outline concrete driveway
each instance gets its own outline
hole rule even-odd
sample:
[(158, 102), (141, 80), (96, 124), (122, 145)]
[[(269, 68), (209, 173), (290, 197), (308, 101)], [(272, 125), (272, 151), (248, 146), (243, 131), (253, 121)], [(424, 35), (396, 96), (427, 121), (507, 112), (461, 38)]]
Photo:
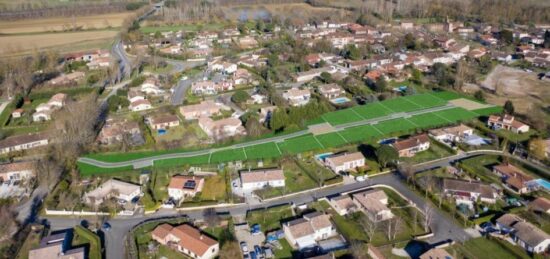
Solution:
[(235, 225), (235, 235), (240, 245), (241, 242), (245, 242), (247, 243), (248, 251), (254, 251), (254, 246), (257, 246), (262, 247), (263, 243), (264, 243), (266, 238), (264, 233), (260, 232), (259, 234), (253, 235), (250, 232), (250, 228), (248, 224), (244, 223), (245, 224)]

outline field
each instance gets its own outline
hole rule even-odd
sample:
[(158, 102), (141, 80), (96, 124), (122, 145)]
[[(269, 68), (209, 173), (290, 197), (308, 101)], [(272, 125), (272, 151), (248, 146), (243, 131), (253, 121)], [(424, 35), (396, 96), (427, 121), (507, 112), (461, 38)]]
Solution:
[(190, 31), (213, 30), (219, 30), (223, 29), (225, 25), (221, 23), (196, 24), (192, 24), (170, 25), (158, 25), (150, 22), (146, 22), (145, 25), (140, 28), (140, 31), (147, 34), (150, 33), (154, 33), (158, 31), (160, 32), (175, 31), (180, 31), (178, 30), (186, 31)]
[(276, 143), (271, 142), (269, 143), (261, 144), (245, 148), (245, 151), (248, 159), (252, 159), (267, 158), (279, 157), (281, 154), (278, 148)]
[(15, 55), (28, 53), (36, 49), (42, 49), (42, 50), (55, 48), (62, 52), (68, 52), (89, 49), (105, 48), (108, 47), (116, 35), (118, 31), (104, 30), (99, 31), (73, 32), (36, 34), (0, 36), (0, 55)]
[(359, 106), (352, 108), (353, 109), (359, 114), (366, 119), (371, 119), (384, 116), (392, 113), (393, 112), (379, 102), (376, 103), (368, 104), (367, 105)]
[(284, 4), (261, 4), (233, 5), (223, 8), (223, 11), (227, 19), (235, 20), (240, 19), (252, 19), (263, 18), (271, 16), (278, 16), (283, 20), (287, 18), (292, 18), (296, 19), (298, 17), (307, 20), (314, 17), (338, 17), (342, 19), (350, 15), (351, 12), (341, 9), (325, 7), (314, 7), (305, 3), (286, 3)]
[(391, 110), (394, 112), (409, 112), (417, 110), (424, 108), (411, 102), (402, 97), (398, 97), (398, 98), (387, 100), (382, 102), (382, 105)]
[(122, 13), (114, 13), (85, 16), (77, 16), (73, 18), (67, 17), (61, 17), (37, 19), (20, 20), (12, 21), (4, 21), (0, 22), (0, 34), (19, 34), (26, 33), (24, 34), (46, 32), (61, 32), (74, 27), (80, 28), (80, 30), (100, 29), (109, 28), (120, 27), (125, 19), (133, 13), (131, 12), (124, 12)]
[(278, 145), (281, 150), (285, 153), (290, 154), (295, 154), (313, 150), (323, 148), (313, 135), (305, 135), (307, 136), (302, 136), (286, 140), (282, 143)]

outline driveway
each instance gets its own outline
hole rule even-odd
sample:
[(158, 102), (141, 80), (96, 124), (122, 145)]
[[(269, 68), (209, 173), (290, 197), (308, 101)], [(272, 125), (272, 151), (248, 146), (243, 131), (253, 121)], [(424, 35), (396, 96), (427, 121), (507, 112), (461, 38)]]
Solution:
[(246, 242), (247, 246), (249, 252), (254, 250), (254, 246), (257, 246), (262, 247), (264, 242), (266, 238), (264, 233), (262, 232), (259, 233), (255, 235), (252, 235), (250, 231), (250, 226), (246, 223), (242, 223), (244, 224), (235, 225), (235, 234), (236, 238), (240, 245), (241, 242)]

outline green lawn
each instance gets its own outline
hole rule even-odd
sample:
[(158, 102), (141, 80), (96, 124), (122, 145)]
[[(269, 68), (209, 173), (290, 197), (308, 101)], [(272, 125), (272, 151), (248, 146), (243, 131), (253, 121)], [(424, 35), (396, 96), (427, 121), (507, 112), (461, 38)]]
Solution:
[(99, 236), (87, 229), (81, 226), (76, 226), (74, 229), (74, 235), (72, 243), (73, 246), (85, 245), (89, 245), (89, 253), (88, 258), (93, 259), (101, 259), (102, 257), (101, 246), (101, 242)]
[(445, 91), (441, 91), (443, 92), (437, 92), (427, 93), (441, 99), (449, 101), (452, 100), (457, 99), (465, 97), (457, 93), (453, 92)]
[(288, 139), (278, 145), (282, 152), (289, 154), (296, 154), (317, 149), (321, 149), (322, 147), (318, 142), (313, 135), (306, 135), (299, 137)]
[(368, 140), (371, 140), (382, 135), (374, 126), (368, 125), (362, 125), (364, 126), (359, 126), (351, 128), (348, 128), (343, 131), (339, 132), (341, 136), (347, 140), (349, 142), (356, 142)]
[(402, 160), (407, 161), (409, 161), (415, 164), (415, 163), (419, 163), (433, 160), (444, 157), (449, 156), (453, 154), (450, 150), (442, 146), (444, 144), (436, 143), (436, 141), (431, 141), (430, 147), (428, 150), (417, 153), (414, 157), (406, 158), (402, 158)]
[(122, 172), (130, 172), (134, 169), (133, 168), (132, 166), (128, 166), (113, 168), (103, 168), (80, 162), (77, 162), (81, 177), (82, 176), (101, 175)]
[(357, 106), (350, 109), (352, 109), (356, 111), (356, 112), (366, 119), (371, 119), (384, 116), (392, 113), (392, 111), (387, 108), (379, 102), (374, 102), (376, 103), (372, 103), (361, 106)]
[(531, 257), (525, 253), (522, 249), (518, 247), (508, 243), (506, 241), (494, 240), (490, 240), (483, 237), (472, 239), (467, 241), (464, 245), (453, 246), (452, 249), (456, 249), (456, 251), (469, 258), (487, 258), (489, 254), (491, 258), (522, 258), (527, 259)]
[(291, 259), (293, 258), (292, 253), (293, 249), (292, 248), (286, 239), (282, 238), (284, 239), (280, 239), (279, 241), (282, 247), (282, 249), (277, 249), (273, 250), (275, 258), (278, 259)]
[(210, 163), (216, 163), (234, 161), (242, 160), (246, 160), (246, 155), (244, 152), (243, 148), (239, 148), (235, 149), (230, 149), (219, 151), (212, 153), (211, 160), (210, 158)]
[(322, 117), (324, 120), (334, 126), (337, 125), (349, 123), (363, 120), (364, 118), (362, 117), (356, 112), (352, 109), (343, 109), (345, 110), (334, 111), (336, 112), (325, 113)]
[(437, 127), (449, 124), (450, 122), (441, 117), (436, 116), (430, 113), (425, 113), (427, 114), (423, 114), (415, 115), (406, 119), (416, 125), (420, 126), (422, 129), (426, 129), (430, 128)]
[(269, 143), (261, 144), (245, 148), (246, 156), (247, 154), (248, 159), (258, 159), (273, 158), (280, 157), (282, 153), (280, 153), (276, 143), (270, 142)]
[(409, 101), (408, 101), (402, 97), (392, 99), (383, 101), (382, 105), (395, 112), (409, 112), (417, 110), (423, 109), (423, 107)]
[(345, 144), (347, 144), (347, 142), (339, 133), (335, 132), (331, 133), (329, 133), (315, 136), (324, 147), (336, 147), (341, 146)]
[(444, 100), (439, 98), (434, 98), (434, 96), (427, 94), (417, 94), (415, 95), (407, 96), (402, 98), (404, 99), (415, 104), (424, 108), (430, 108), (440, 106), (447, 104), (447, 101)]
[(386, 135), (402, 132), (405, 132), (416, 128), (417, 126), (410, 122), (406, 119), (402, 118), (397, 118), (399, 119), (394, 119), (380, 122), (373, 126), (378, 130)]
[(470, 120), (479, 116), (475, 113), (459, 107), (454, 108), (435, 112), (432, 113), (447, 120), (451, 122), (455, 122), (462, 121)]
[(291, 219), (293, 216), (292, 209), (290, 205), (285, 205), (283, 206), (274, 207), (264, 210), (259, 210), (249, 211), (246, 218), (250, 226), (256, 224), (260, 224), (262, 231), (267, 232), (272, 230), (281, 229), (281, 221), (284, 220)]
[(175, 158), (160, 160), (154, 161), (154, 167), (170, 167), (188, 165), (195, 165), (208, 164), (209, 159), (210, 155), (208, 154), (204, 154), (206, 155), (201, 155), (197, 156), (181, 158)]
[(280, 196), (287, 194), (306, 190), (311, 189), (318, 187), (318, 184), (315, 179), (312, 179), (303, 169), (298, 166), (294, 160), (290, 159), (285, 159), (281, 165), (281, 167), (285, 176), (285, 188), (266, 188), (256, 191), (257, 194), (264, 199)]

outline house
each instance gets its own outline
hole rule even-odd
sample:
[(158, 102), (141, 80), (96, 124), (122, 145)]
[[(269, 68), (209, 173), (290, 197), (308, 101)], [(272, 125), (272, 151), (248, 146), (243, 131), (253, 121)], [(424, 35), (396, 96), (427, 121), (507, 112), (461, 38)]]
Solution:
[(357, 210), (357, 206), (353, 201), (349, 195), (340, 195), (329, 199), (329, 203), (334, 210), (340, 215), (343, 216), (348, 214), (349, 213), (354, 212)]
[(99, 205), (104, 201), (112, 197), (127, 202), (131, 202), (134, 198), (142, 196), (141, 186), (134, 184), (114, 179), (110, 179), (105, 182), (95, 189), (91, 191), (84, 194), (84, 200), (87, 204), (94, 205)]
[(252, 78), (253, 80), (252, 74), (247, 70), (242, 68), (238, 68), (233, 75), (233, 84), (236, 85), (240, 85), (252, 83)]
[(241, 120), (231, 117), (215, 121), (208, 117), (201, 117), (198, 121), (199, 126), (210, 138), (219, 139), (236, 136), (242, 135), (246, 135), (246, 131), (242, 124)]
[(130, 102), (130, 103), (141, 100), (145, 100), (145, 95), (141, 92), (137, 90), (133, 89), (130, 89), (128, 92), (128, 93), (127, 97)]
[(469, 137), (469, 136), (473, 135), (473, 129), (463, 124), (457, 126), (453, 126), (442, 128), (429, 130), (428, 132), (429, 136), (441, 142), (446, 143), (456, 143), (463, 142), (465, 138)]
[(290, 221), (283, 224), (283, 230), (285, 234), (285, 237), (290, 245), (299, 249), (314, 247), (318, 241), (337, 235), (337, 231), (330, 220), (330, 216), (319, 212), (312, 212), (305, 215), (301, 218)]
[(501, 164), (493, 167), (493, 172), (499, 176), (500, 176), (505, 185), (512, 190), (521, 194), (527, 193), (532, 191), (532, 189), (528, 183), (534, 179), (516, 167), (510, 164)]
[(550, 200), (544, 197), (537, 197), (536, 199), (529, 204), (529, 207), (535, 211), (541, 212), (543, 213), (550, 214)]
[(217, 71), (221, 72), (225, 74), (232, 74), (236, 72), (237, 68), (237, 64), (233, 63), (218, 61), (210, 64), (209, 65), (212, 71)]
[(336, 98), (342, 95), (343, 94), (345, 94), (345, 92), (338, 84), (332, 83), (330, 84), (324, 84), (318, 87), (318, 90), (321, 95), (328, 99), (331, 99)]
[(456, 44), (456, 41), (452, 38), (443, 37), (439, 37), (435, 39), (434, 38), (434, 42), (442, 48), (445, 49), (447, 49)]
[(159, 95), (164, 93), (164, 89), (163, 91), (160, 87), (160, 82), (157, 78), (153, 77), (148, 77), (150, 78), (145, 79), (143, 83), (141, 84), (140, 91), (146, 94), (155, 95)]
[(24, 113), (24, 109), (20, 108), (16, 109), (11, 113), (12, 118), (20, 118)]
[(89, 69), (92, 70), (103, 68), (106, 68), (111, 66), (111, 58), (109, 57), (100, 57), (91, 61), (86, 64)]
[(528, 132), (530, 128), (529, 125), (523, 123), (515, 119), (515, 117), (510, 115), (499, 116), (495, 115), (491, 115), (488, 120), (487, 123), (488, 127), (492, 129), (497, 130), (503, 129), (511, 131), (514, 133), (524, 133)]
[(12, 162), (14, 163), (0, 164), (0, 182), (15, 181), (27, 179), (34, 176), (34, 162)]
[(275, 187), (285, 187), (285, 177), (282, 169), (259, 169), (244, 171), (240, 171), (241, 188), (246, 191), (251, 191), (264, 188), (267, 186)]
[(49, 106), (58, 108), (62, 108), (66, 103), (67, 98), (68, 98), (67, 94), (61, 93), (59, 93), (52, 96), (47, 103)]
[(62, 74), (50, 80), (48, 83), (53, 86), (67, 85), (75, 83), (85, 78), (85, 73), (80, 71), (76, 71), (68, 74)]
[(414, 136), (404, 140), (399, 140), (391, 145), (397, 150), (399, 157), (413, 157), (416, 153), (428, 150), (430, 146), (430, 142), (429, 137), (425, 133), (420, 135)]
[(361, 152), (355, 152), (353, 153), (347, 153), (343, 154), (335, 155), (325, 158), (325, 165), (331, 169), (334, 173), (346, 172), (351, 170), (355, 170), (356, 168), (365, 166), (365, 159)]
[(219, 243), (199, 230), (189, 225), (185, 224), (174, 227), (168, 224), (161, 224), (155, 228), (151, 234), (152, 239), (163, 245), (166, 245), (192, 258), (201, 259), (213, 259), (218, 255), (219, 249)]
[(130, 103), (129, 109), (132, 111), (136, 112), (137, 111), (141, 111), (151, 109), (152, 107), (151, 103), (148, 100), (144, 99), (142, 100), (138, 100)]
[(271, 117), (273, 113), (277, 108), (277, 106), (266, 106), (268, 107), (264, 107), (260, 108), (260, 122), (263, 123), (270, 120)]
[(453, 259), (453, 257), (445, 250), (441, 248), (433, 248), (420, 255), (419, 259)]
[(410, 30), (414, 28), (414, 23), (409, 21), (401, 21), (400, 24), (400, 28), (404, 30)]
[(149, 116), (146, 120), (146, 121), (152, 129), (156, 130), (163, 129), (167, 129), (171, 127), (175, 127), (180, 125), (180, 121), (178, 117), (178, 116), (170, 114), (154, 114), (156, 115)]
[(518, 216), (513, 214), (505, 214), (496, 220), (497, 226), (503, 234), (508, 234), (517, 245), (521, 247), (528, 252), (537, 254), (538, 253), (542, 253), (547, 251), (550, 244), (550, 235)]
[(53, 113), (53, 110), (44, 110), (42, 111), (38, 111), (34, 113), (33, 113), (32, 117), (34, 122), (41, 122), (51, 120), (51, 117)]
[(388, 198), (383, 190), (378, 189), (376, 190), (370, 190), (357, 193), (353, 194), (352, 198), (358, 209), (364, 212), (371, 221), (376, 222), (384, 221), (393, 218), (393, 214), (389, 208), (387, 207), (388, 203)]
[(312, 53), (314, 54), (309, 54), (304, 57), (305, 62), (309, 64), (310, 66), (314, 66), (318, 64), (322, 60), (320, 54), (316, 53)]
[(210, 100), (206, 100), (198, 104), (192, 105), (188, 105), (180, 107), (180, 112), (186, 120), (191, 120), (198, 119), (201, 117), (209, 117), (220, 114), (222, 110), (227, 110), (228, 108), (220, 104)]
[(33, 119), (33, 121), (44, 121), (51, 120), (51, 116), (55, 110), (62, 108), (66, 103), (67, 95), (62, 93), (59, 93), (52, 96), (47, 103), (43, 103), (37, 106), (35, 110), (36, 112), (32, 115)]
[(332, 74), (338, 71), (334, 66), (326, 66), (328, 67), (324, 67), (313, 69), (306, 71), (302, 72), (298, 72), (295, 77), (295, 81), (298, 82), (307, 82), (312, 80), (317, 77), (318, 77), (324, 72), (326, 72)]
[(211, 95), (216, 94), (219, 92), (232, 90), (234, 89), (233, 84), (233, 82), (225, 80), (215, 82), (211, 80), (205, 80), (203, 81), (193, 82), (191, 86), (191, 91), (196, 95)]
[(311, 93), (309, 89), (304, 89), (302, 90), (297, 88), (293, 88), (288, 90), (283, 93), (283, 98), (289, 102), (292, 106), (301, 106), (306, 105), (309, 101), (311, 97)]
[(85, 251), (85, 247), (71, 248), (71, 239), (68, 231), (67, 231), (56, 234), (53, 234), (41, 239), (40, 243), (38, 247), (29, 251), (28, 258), (31, 259), (82, 259), (87, 258)]
[(194, 197), (198, 193), (202, 191), (205, 181), (203, 177), (197, 176), (177, 175), (172, 177), (168, 186), (168, 191), (169, 197), (177, 201), (181, 200), (188, 197)]
[(134, 121), (122, 120), (116, 120), (109, 118), (103, 126), (99, 134), (97, 139), (99, 143), (106, 145), (110, 145), (119, 142), (127, 141), (131, 145), (141, 145), (145, 143), (142, 134), (141, 130), (138, 123)]
[(259, 44), (257, 40), (250, 36), (247, 36), (239, 38), (235, 41), (239, 47), (245, 49), (254, 48), (258, 47)]
[(453, 198), (454, 198), (457, 205), (461, 204), (465, 204), (473, 208), (474, 204), (479, 200), (479, 201), (491, 204), (495, 204), (498, 195), (493, 189), (490, 185), (479, 182), (470, 181), (455, 179), (444, 178), (442, 181), (442, 189), (444, 194)]
[(41, 133), (32, 133), (20, 135), (12, 136), (6, 138), (0, 141), (0, 154), (4, 154), (15, 151), (20, 151), (40, 147), (48, 145), (49, 141), (49, 134), (43, 132)]

